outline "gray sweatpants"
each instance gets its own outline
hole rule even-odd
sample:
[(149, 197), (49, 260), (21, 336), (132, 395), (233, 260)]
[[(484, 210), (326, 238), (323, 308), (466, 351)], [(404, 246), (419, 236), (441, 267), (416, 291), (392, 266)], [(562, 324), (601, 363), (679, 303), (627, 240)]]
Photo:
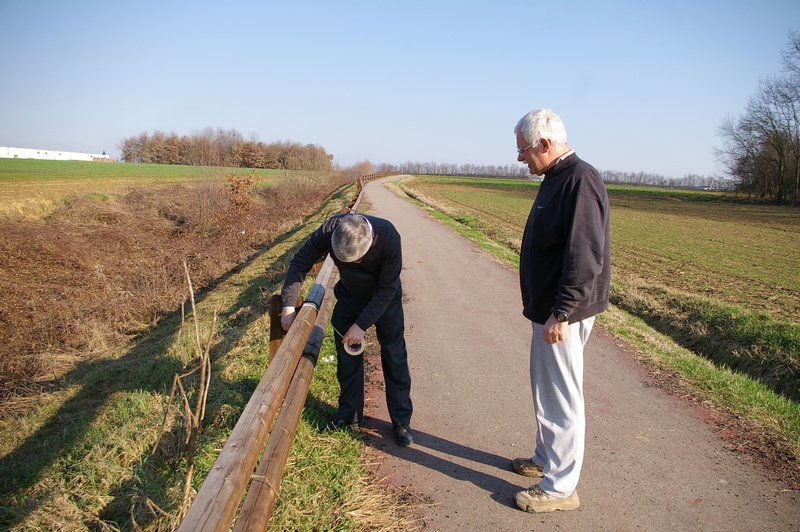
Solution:
[(554, 345), (546, 343), (543, 336), (544, 325), (533, 323), (530, 363), (531, 382), (537, 431), (535, 452), (532, 459), (535, 464), (543, 467), (544, 478), (539, 482), (539, 486), (544, 492), (557, 497), (569, 497), (574, 491), (578, 483), (584, 456), (585, 434), (585, 414), (583, 390), (584, 347), (590, 335), (595, 318), (591, 317), (569, 325), (565, 340)]

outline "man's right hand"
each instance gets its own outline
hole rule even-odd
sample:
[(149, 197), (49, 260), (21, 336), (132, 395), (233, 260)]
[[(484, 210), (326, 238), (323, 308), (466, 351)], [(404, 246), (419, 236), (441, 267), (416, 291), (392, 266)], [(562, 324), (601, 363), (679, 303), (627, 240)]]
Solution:
[(296, 310), (292, 307), (283, 307), (281, 315), (281, 325), (284, 330), (288, 331), (296, 317)]
[(551, 314), (544, 326), (543, 331), (543, 339), (549, 344), (553, 345), (565, 340), (568, 326), (568, 322), (559, 322), (555, 316)]

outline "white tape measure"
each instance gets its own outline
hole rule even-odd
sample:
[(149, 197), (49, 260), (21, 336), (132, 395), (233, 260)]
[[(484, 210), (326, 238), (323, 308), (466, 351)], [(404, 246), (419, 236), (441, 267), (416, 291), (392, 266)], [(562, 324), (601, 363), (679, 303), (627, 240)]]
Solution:
[[(358, 356), (364, 352), (364, 346), (363, 342), (359, 344), (348, 345), (350, 344), (343, 344), (346, 353), (352, 356)], [(338, 333), (341, 338), (345, 336), (334, 327), (332, 327), (336, 333)]]

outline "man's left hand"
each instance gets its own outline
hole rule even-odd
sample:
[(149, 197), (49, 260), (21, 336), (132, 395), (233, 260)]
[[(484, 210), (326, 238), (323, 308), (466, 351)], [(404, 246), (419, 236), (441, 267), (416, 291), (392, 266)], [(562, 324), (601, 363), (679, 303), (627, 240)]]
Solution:
[(567, 329), (569, 324), (566, 322), (559, 322), (555, 316), (551, 314), (544, 326), (543, 335), (545, 341), (549, 344), (556, 344), (566, 338)]

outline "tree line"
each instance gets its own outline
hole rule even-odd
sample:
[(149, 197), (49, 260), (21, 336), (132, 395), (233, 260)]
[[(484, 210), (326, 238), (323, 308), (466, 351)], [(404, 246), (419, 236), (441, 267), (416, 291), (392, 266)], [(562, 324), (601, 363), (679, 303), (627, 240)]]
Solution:
[(781, 75), (760, 80), (756, 93), (749, 98), (744, 111), (739, 117), (726, 117), (717, 131), (722, 140), (723, 147), (714, 151), (727, 174), (735, 180), (738, 190), (759, 198), (772, 200), (778, 203), (800, 203), (800, 34), (793, 31), (788, 36), (787, 44), (782, 53), (783, 70)]
[(131, 163), (171, 164), (184, 165), (322, 171), (331, 171), (333, 158), (322, 146), (285, 141), (266, 144), (254, 138), (247, 140), (235, 129), (230, 130), (206, 128), (189, 136), (185, 135), (179, 136), (174, 132), (169, 134), (156, 130), (151, 134), (144, 132), (136, 136), (123, 138), (118, 147), (123, 161)]
[(631, 172), (598, 170), (604, 182), (608, 184), (621, 184), (641, 186), (671, 187), (678, 188), (697, 189), (720, 190), (728, 190), (732, 188), (731, 182), (717, 177), (711, 177), (694, 174), (689, 174), (680, 178), (665, 177), (658, 174), (643, 172)]
[[(383, 163), (376, 166), (376, 172), (397, 172), (414, 175), (436, 175), (486, 177), (527, 178), (529, 174), (528, 167), (519, 165), (487, 165), (455, 164), (428, 162), (408, 162), (396, 165)], [(665, 177), (655, 173), (611, 171), (598, 171), (606, 184), (626, 184), (631, 185), (722, 190), (730, 188), (730, 183), (718, 177), (709, 177), (693, 174), (689, 174), (681, 178)]]
[(517, 165), (506, 165), (502, 166), (490, 165), (456, 164), (429, 162), (406, 162), (398, 165), (385, 163), (379, 164), (376, 169), (377, 172), (397, 172), (415, 175), (441, 175), (487, 177), (524, 177), (528, 175), (528, 168)]

